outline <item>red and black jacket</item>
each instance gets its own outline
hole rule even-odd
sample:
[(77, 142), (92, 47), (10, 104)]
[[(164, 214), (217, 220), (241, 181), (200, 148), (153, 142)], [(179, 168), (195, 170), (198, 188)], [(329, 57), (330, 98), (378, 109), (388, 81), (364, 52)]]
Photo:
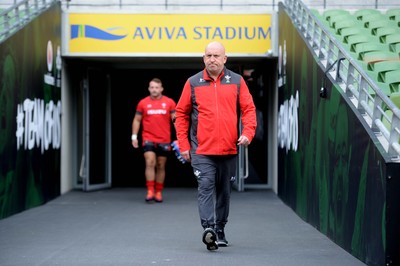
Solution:
[(205, 69), (191, 77), (186, 81), (179, 101), (176, 108), (176, 120), (175, 124), (179, 146), (181, 151), (186, 151), (190, 149), (192, 153), (207, 155), (222, 155), (237, 154), (238, 126), (240, 115), (237, 113), (241, 112), (242, 127), (242, 135), (246, 136), (251, 141), (255, 135), (256, 123), (256, 110), (253, 99), (245, 82), (242, 76), (228, 69), (225, 68), (216, 81), (210, 77)]

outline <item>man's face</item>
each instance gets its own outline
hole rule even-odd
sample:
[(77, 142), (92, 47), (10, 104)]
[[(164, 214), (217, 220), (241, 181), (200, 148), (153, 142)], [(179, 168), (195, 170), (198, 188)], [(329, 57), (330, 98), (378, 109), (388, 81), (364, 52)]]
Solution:
[(159, 83), (152, 81), (149, 84), (149, 88), (150, 96), (154, 98), (159, 98), (161, 96), (163, 89), (162, 85)]
[(219, 47), (211, 47), (206, 50), (204, 57), (203, 55), (203, 60), (206, 68), (209, 73), (213, 75), (219, 75), (222, 71), (227, 58), (223, 50)]

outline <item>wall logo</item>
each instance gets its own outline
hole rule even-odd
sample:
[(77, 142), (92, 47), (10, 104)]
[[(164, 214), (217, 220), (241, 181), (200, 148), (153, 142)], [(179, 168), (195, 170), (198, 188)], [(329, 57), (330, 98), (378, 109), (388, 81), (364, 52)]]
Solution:
[(194, 173), (194, 174), (198, 179), (200, 176), (201, 172), (199, 170), (195, 170)]
[[(42, 153), (50, 148), (50, 144), (55, 149), (59, 149), (61, 145), (61, 101), (59, 100), (55, 102), (52, 100), (46, 103), (44, 99), (36, 98), (34, 100), (26, 99), (21, 103), (17, 105), (17, 115), (16, 119), (17, 129), (15, 135), (17, 139), (17, 149), (31, 150), (36, 147), (40, 147)], [(51, 40), (48, 40), (46, 50), (46, 57), (47, 73), (44, 74), (44, 83), (53, 87), (61, 88), (61, 73), (62, 63), (60, 46), (57, 46), (56, 58), (54, 59), (53, 45)], [(50, 93), (48, 90), (47, 95), (51, 98)], [(54, 60), (55, 62), (55, 69), (54, 66)], [(50, 86), (45, 86), (46, 88)]]
[(100, 40), (118, 40), (123, 39), (128, 35), (123, 27), (115, 27), (104, 30), (98, 28), (93, 26), (87, 25), (81, 25), (73, 24), (70, 29), (71, 31), (71, 39), (80, 38), (90, 38)]
[(31, 150), (35, 147), (41, 147), (42, 155), (45, 150), (48, 150), (50, 145), (55, 149), (59, 149), (61, 145), (61, 100), (55, 103), (51, 100), (50, 102), (45, 104), (44, 100), (35, 98), (35, 100), (25, 99), (23, 103), (17, 105), (17, 115), (16, 119), (17, 125), (16, 135), (17, 139), (17, 151), (21, 148), (25, 150)]
[(52, 72), (53, 62), (53, 50), (52, 43), (49, 39), (47, 46), (47, 64), (48, 72), (50, 73)]
[(293, 151), (297, 151), (298, 145), (298, 119), (299, 97), (299, 93), (297, 90), (295, 97), (291, 96), (289, 100), (285, 100), (283, 104), (279, 107), (278, 128), (278, 143), (281, 148), (286, 148), (287, 153), (291, 148)]
[(287, 57), (286, 44), (286, 40), (284, 40), (283, 50), (282, 52), (282, 47), (283, 46), (279, 45), (278, 58), (278, 87), (280, 87), (286, 84), (286, 69)]
[(56, 70), (54, 74), (53, 73), (53, 65), (54, 59), (53, 46), (51, 40), (49, 40), (47, 44), (47, 53), (46, 51), (47, 57), (47, 68), (48, 72), (44, 74), (44, 83), (49, 85), (58, 87), (59, 89), (61, 86), (61, 70), (62, 66), (61, 53), (60, 46), (57, 46), (56, 63)]

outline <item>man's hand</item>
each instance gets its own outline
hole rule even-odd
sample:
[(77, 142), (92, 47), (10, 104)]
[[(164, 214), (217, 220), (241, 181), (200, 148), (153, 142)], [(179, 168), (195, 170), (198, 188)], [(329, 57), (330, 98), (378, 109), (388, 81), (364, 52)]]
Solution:
[(181, 152), (181, 155), (185, 161), (190, 162), (191, 160), (190, 156), (190, 152), (188, 151), (183, 151), (185, 152)]
[[(173, 149), (175, 152), (175, 154), (179, 161), (184, 164), (184, 163), (188, 162), (186, 154), (184, 156), (184, 153), (181, 153), (178, 145), (178, 142), (176, 140), (171, 143), (172, 150)], [(188, 151), (187, 152), (188, 154)]]
[(249, 139), (245, 136), (243, 135), (241, 136), (240, 136), (238, 140), (237, 145), (241, 145), (248, 146), (250, 143)]
[(136, 140), (132, 140), (132, 145), (134, 148), (138, 148), (139, 147), (137, 138)]

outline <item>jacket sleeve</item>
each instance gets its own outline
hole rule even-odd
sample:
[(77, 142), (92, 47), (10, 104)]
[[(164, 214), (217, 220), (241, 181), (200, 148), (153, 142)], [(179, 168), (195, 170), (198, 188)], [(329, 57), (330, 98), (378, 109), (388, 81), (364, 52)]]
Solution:
[(191, 94), (191, 88), (189, 80), (185, 84), (180, 98), (177, 104), (176, 109), (176, 115), (175, 126), (178, 143), (181, 152), (190, 150), (189, 133), (190, 117), (192, 109)]
[(256, 110), (252, 96), (249, 91), (248, 87), (243, 78), (241, 78), (240, 89), (240, 99), (239, 99), (242, 118), (241, 119), (243, 127), (242, 134), (242, 135), (246, 136), (249, 140), (251, 142), (255, 135), (256, 125), (257, 127)]

